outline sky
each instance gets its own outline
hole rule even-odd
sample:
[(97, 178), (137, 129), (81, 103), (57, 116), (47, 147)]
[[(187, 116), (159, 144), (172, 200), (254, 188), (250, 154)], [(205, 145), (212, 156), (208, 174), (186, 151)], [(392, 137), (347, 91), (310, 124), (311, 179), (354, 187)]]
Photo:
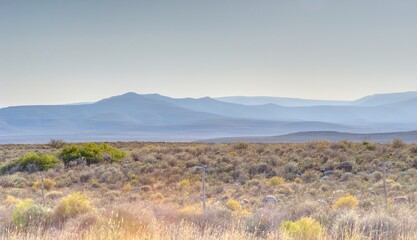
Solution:
[(316, 99), (353, 100), (369, 94), (417, 90), (417, 1), (355, 0), (346, 1), (328, 0), (139, 0), (132, 1), (88, 0), (25, 0), (0, 0), (0, 106), (87, 102), (127, 92), (154, 93), (175, 97), (234, 96), (277, 96)]

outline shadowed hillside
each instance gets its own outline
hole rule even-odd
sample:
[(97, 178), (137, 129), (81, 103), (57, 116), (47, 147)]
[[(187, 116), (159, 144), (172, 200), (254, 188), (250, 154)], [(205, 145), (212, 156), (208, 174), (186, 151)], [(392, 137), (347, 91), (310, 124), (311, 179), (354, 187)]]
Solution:
[(294, 133), (278, 136), (273, 136), (261, 137), (257, 136), (249, 137), (222, 138), (203, 140), (200, 141), (204, 142), (221, 142), (225, 143), (232, 142), (243, 142), (266, 143), (299, 143), (313, 141), (330, 141), (335, 142), (344, 140), (358, 142), (369, 141), (381, 143), (388, 143), (398, 139), (409, 143), (413, 143), (417, 142), (417, 131), (405, 132), (380, 133), (366, 134), (358, 134), (341, 132), (321, 131), (314, 131), (312, 132), (300, 132)]
[(224, 102), (209, 97), (196, 99), (190, 98), (177, 99), (154, 94), (143, 94), (130, 93), (101, 100), (95, 103), (85, 104), (45, 106), (19, 106), (0, 109), (0, 143), (27, 142), (45, 142), (52, 138), (63, 138), (69, 141), (138, 140), (161, 141), (191, 141), (201, 139), (228, 137), (261, 136), (281, 135), (309, 131), (329, 131), (346, 132), (362, 134), (388, 132), (411, 131), (417, 129), (417, 112), (414, 107), (417, 100), (414, 92), (393, 94), (373, 95), (356, 101), (325, 105), (318, 101), (300, 100), (299, 106), (282, 106), (274, 104), (276, 99), (263, 105), (248, 105)]

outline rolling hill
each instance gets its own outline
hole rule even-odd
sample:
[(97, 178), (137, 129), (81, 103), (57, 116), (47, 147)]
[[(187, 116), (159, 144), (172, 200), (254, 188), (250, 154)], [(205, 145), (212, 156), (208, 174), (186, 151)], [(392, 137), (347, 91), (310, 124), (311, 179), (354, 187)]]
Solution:
[(276, 97), (254, 96), (256, 97), (238, 96), (231, 96), (229, 97), (220, 97), (215, 99), (217, 100), (230, 103), (242, 104), (247, 105), (257, 105), (274, 104), (282, 106), (292, 107), (309, 106), (318, 106), (322, 105), (333, 106), (338, 106), (349, 105), (350, 102), (346, 101), (340, 101), (320, 100), (302, 99), (296, 98)]
[(70, 141), (106, 141), (129, 140), (170, 141), (190, 141), (209, 138), (282, 135), (300, 132), (325, 131), (359, 133), (372, 133), (410, 131), (417, 129), (417, 112), (415, 108), (417, 101), (416, 92), (375, 95), (350, 102), (316, 101), (304, 100), (297, 101), (299, 106), (284, 106), (269, 102), (259, 105), (231, 103), (207, 97), (203, 98), (172, 98), (156, 94), (143, 94), (129, 93), (104, 99), (94, 103), (66, 105), (34, 106), (23, 106), (9, 107), (0, 109), (0, 143), (23, 142), (44, 142), (52, 138), (60, 138)]
[(366, 107), (373, 106), (377, 106), (395, 103), (405, 101), (412, 99), (417, 99), (417, 91), (412, 91), (408, 92), (396, 93), (376, 94), (361, 98), (353, 101), (342, 101), (320, 100), (302, 99), (296, 98), (274, 97), (266, 97), (264, 96), (254, 97), (239, 96), (221, 97), (215, 99), (226, 102), (239, 104), (250, 105), (256, 105), (273, 104), (290, 107), (313, 106), (362, 106)]
[(267, 143), (299, 143), (313, 141), (341, 141), (346, 140), (356, 142), (368, 141), (382, 143), (389, 143), (396, 139), (399, 139), (405, 142), (412, 143), (417, 141), (417, 131), (401, 132), (377, 133), (353, 133), (330, 131), (311, 131), (307, 132), (300, 132), (288, 134), (277, 136), (262, 136), (242, 137), (220, 138), (215, 139), (199, 140), (202, 142), (230, 143), (231, 142), (244, 142)]

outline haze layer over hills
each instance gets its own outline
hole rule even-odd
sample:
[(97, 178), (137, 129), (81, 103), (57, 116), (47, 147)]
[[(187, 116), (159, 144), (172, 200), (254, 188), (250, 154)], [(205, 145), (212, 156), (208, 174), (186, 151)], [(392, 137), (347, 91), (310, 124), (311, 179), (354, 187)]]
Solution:
[[(353, 101), (333, 101), (270, 97), (226, 97), (214, 99), (209, 97), (196, 99), (190, 98), (177, 99), (155, 94), (142, 94), (130, 93), (105, 99), (94, 103), (46, 106), (25, 106), (9, 107), (0, 109), (0, 143), (45, 142), (52, 138), (59, 138), (69, 141), (190, 141), (213, 138), (255, 136), (275, 136), (303, 132), (310, 132), (308, 140), (323, 139), (323, 134), (311, 137), (311, 132), (321, 132), (326, 131), (363, 134), (408, 131), (417, 130), (417, 92), (406, 92), (404, 93), (380, 94), (369, 96)], [(358, 135), (344, 134), (347, 139)], [(410, 138), (406, 141), (413, 141), (417, 139)]]

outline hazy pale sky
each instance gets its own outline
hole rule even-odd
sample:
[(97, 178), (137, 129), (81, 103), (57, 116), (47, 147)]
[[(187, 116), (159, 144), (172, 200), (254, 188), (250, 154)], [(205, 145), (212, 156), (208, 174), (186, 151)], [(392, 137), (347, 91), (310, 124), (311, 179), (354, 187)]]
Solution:
[(155, 0), (116, 1), (111, 0), (36, 0), (0, 0), (0, 106), (31, 104), (46, 104), (91, 101), (126, 92), (155, 93), (176, 97), (189, 97), (243, 95), (261, 95), (324, 99), (354, 99), (373, 93), (417, 90), (417, 1), (353, 0), (346, 1), (328, 0)]

